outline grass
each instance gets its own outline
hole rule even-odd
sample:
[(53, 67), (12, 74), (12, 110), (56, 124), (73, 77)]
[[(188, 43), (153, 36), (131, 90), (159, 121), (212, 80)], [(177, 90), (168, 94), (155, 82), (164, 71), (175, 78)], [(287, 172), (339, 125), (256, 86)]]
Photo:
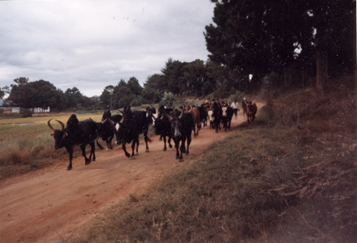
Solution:
[[(82, 230), (62, 242), (311, 242), (355, 242), (357, 235), (355, 230), (357, 213), (356, 204), (356, 163), (357, 149), (355, 127), (355, 102), (348, 96), (340, 96), (341, 90), (336, 90), (323, 97), (317, 96), (314, 90), (308, 92), (300, 90), (279, 96), (268, 102), (268, 106), (262, 108), (260, 114), (252, 124), (245, 123), (238, 127), (222, 141), (212, 143), (198, 160), (186, 161), (182, 166), (173, 168), (162, 180), (142, 195), (131, 194), (125, 202), (114, 206), (96, 218)], [(304, 105), (300, 106), (294, 105), (305, 100), (308, 110)], [(328, 97), (335, 97), (335, 102), (328, 102)]]

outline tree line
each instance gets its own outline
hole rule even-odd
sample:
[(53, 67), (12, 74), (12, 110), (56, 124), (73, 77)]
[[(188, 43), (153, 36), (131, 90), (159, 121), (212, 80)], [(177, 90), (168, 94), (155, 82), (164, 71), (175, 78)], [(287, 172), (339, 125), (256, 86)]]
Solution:
[(95, 109), (99, 108), (99, 103), (96, 98), (91, 98), (84, 96), (77, 87), (69, 88), (64, 92), (62, 90), (58, 89), (51, 83), (49, 81), (41, 80), (30, 82), (28, 78), (22, 77), (14, 79), (15, 84), (11, 84), (10, 87), (6, 86), (2, 88), (2, 97), (4, 97), (5, 93), (10, 94), (3, 104), (6, 106), (17, 106), (28, 109), (30, 108), (39, 107), (45, 109), (50, 107), (52, 111), (58, 111), (78, 109)]

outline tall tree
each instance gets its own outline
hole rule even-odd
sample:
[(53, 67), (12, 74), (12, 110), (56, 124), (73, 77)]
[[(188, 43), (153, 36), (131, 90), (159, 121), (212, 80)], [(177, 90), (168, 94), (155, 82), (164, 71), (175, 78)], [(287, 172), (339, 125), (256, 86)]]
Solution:
[(215, 25), (206, 26), (205, 37), (208, 51), (212, 54), (208, 57), (213, 61), (228, 67), (234, 72), (244, 75), (253, 74), (253, 89), (257, 86), (263, 76), (273, 71), (284, 74), (287, 85), (295, 66), (304, 61), (310, 62), (311, 58), (316, 58), (318, 79), (317, 85), (321, 84), (322, 90), (327, 81), (328, 65), (328, 56), (331, 49), (340, 54), (339, 62), (355, 66), (355, 60), (349, 53), (354, 53), (355, 47), (349, 45), (345, 47), (348, 51), (336, 47), (335, 43), (346, 43), (346, 39), (355, 39), (355, 0), (342, 0), (338, 1), (332, 0), (312, 0), (300, 1), (280, 0), (270, 1), (252, 0), (248, 1), (244, 0), (231, 1), (227, 0), (211, 0), (216, 3), (213, 20)]
[(144, 83), (144, 88), (142, 92), (142, 95), (144, 99), (145, 100), (149, 103), (156, 103), (160, 101), (165, 91), (169, 91), (164, 88), (164, 82), (163, 75), (158, 74), (154, 74), (148, 78), (145, 84)]
[(141, 85), (140, 85), (138, 80), (135, 77), (131, 77), (128, 81), (127, 83), (128, 87), (132, 93), (138, 96), (142, 94), (141, 93), (143, 89)]
[(165, 66), (161, 71), (163, 73), (164, 87), (162, 87), (170, 91), (174, 94), (182, 94), (183, 90), (184, 89), (182, 88), (187, 86), (186, 81), (184, 78), (183, 71), (183, 66), (186, 64), (176, 60), (174, 61), (173, 62), (172, 58), (169, 58)]

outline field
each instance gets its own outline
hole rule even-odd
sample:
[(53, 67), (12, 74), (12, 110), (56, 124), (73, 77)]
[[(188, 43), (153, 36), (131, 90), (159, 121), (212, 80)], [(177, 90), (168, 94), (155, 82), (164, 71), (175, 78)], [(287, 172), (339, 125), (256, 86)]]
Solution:
[(356, 205), (357, 162), (356, 125), (356, 99), (352, 82), (347, 82), (332, 87), (323, 97), (313, 89), (297, 90), (281, 94), (274, 92), (267, 94), (266, 106), (260, 105), (258, 118), (249, 125), (240, 118), (234, 121), (232, 131), (215, 133), (206, 127), (192, 143), (191, 155), (187, 156), (184, 163), (179, 163), (172, 157), (173, 151), (162, 152), (163, 144), (154, 136), (148, 154), (143, 153), (145, 147), (141, 144), (139, 156), (134, 160), (127, 160), (119, 147), (112, 151), (98, 151), (98, 161), (86, 166), (80, 156), (76, 157), (72, 172), (65, 171), (67, 155), (56, 151), (55, 165), (33, 171), (22, 176), (3, 179), (0, 194), (3, 204), (0, 219), (4, 223), (1, 235), (13, 242), (46, 242), (50, 241), (71, 242), (356, 242), (356, 227), (357, 210)]

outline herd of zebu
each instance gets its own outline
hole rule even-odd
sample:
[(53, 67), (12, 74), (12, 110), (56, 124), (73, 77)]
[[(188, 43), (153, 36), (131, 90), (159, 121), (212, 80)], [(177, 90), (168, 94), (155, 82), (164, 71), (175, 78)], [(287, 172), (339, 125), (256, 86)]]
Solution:
[[(221, 123), (225, 130), (230, 129), (231, 122), (233, 115), (233, 109), (228, 106), (221, 106), (215, 102), (211, 105), (203, 105), (199, 107), (188, 107), (177, 109), (167, 108), (160, 106), (157, 114), (155, 108), (149, 106), (145, 111), (131, 110), (130, 106), (125, 106), (121, 114), (111, 115), (110, 110), (106, 110), (103, 115), (101, 122), (95, 122), (90, 118), (79, 122), (76, 115), (72, 114), (68, 120), (66, 127), (60, 120), (54, 119), (61, 125), (61, 129), (55, 129), (50, 123), (53, 118), (48, 121), (48, 125), (53, 132), (53, 136), (55, 141), (55, 149), (65, 147), (69, 155), (69, 163), (67, 170), (72, 170), (73, 147), (77, 145), (81, 148), (82, 154), (85, 158), (85, 164), (87, 165), (96, 159), (95, 154), (95, 141), (99, 148), (104, 149), (98, 142), (98, 138), (102, 138), (106, 143), (108, 149), (112, 149), (112, 141), (115, 135), (117, 145), (121, 144), (124, 152), (127, 157), (133, 157), (136, 151), (138, 154), (139, 140), (139, 135), (143, 134), (146, 146), (146, 152), (149, 152), (148, 142), (152, 140), (147, 136), (149, 125), (155, 126), (155, 134), (160, 136), (160, 140), (164, 140), (164, 147), (163, 151), (167, 151), (166, 138), (170, 148), (172, 148), (171, 139), (174, 141), (176, 152), (176, 157), (181, 163), (183, 160), (183, 152), (188, 156), (192, 130), (194, 133), (194, 137), (198, 136), (201, 125), (206, 126), (209, 120), (209, 126), (217, 132), (221, 129)], [(247, 114), (247, 121), (250, 122), (254, 120), (257, 109), (255, 103), (247, 106), (245, 113)], [(90, 156), (87, 159), (85, 148), (88, 143), (91, 148)], [(131, 143), (132, 150), (131, 154), (126, 151), (126, 143)]]

